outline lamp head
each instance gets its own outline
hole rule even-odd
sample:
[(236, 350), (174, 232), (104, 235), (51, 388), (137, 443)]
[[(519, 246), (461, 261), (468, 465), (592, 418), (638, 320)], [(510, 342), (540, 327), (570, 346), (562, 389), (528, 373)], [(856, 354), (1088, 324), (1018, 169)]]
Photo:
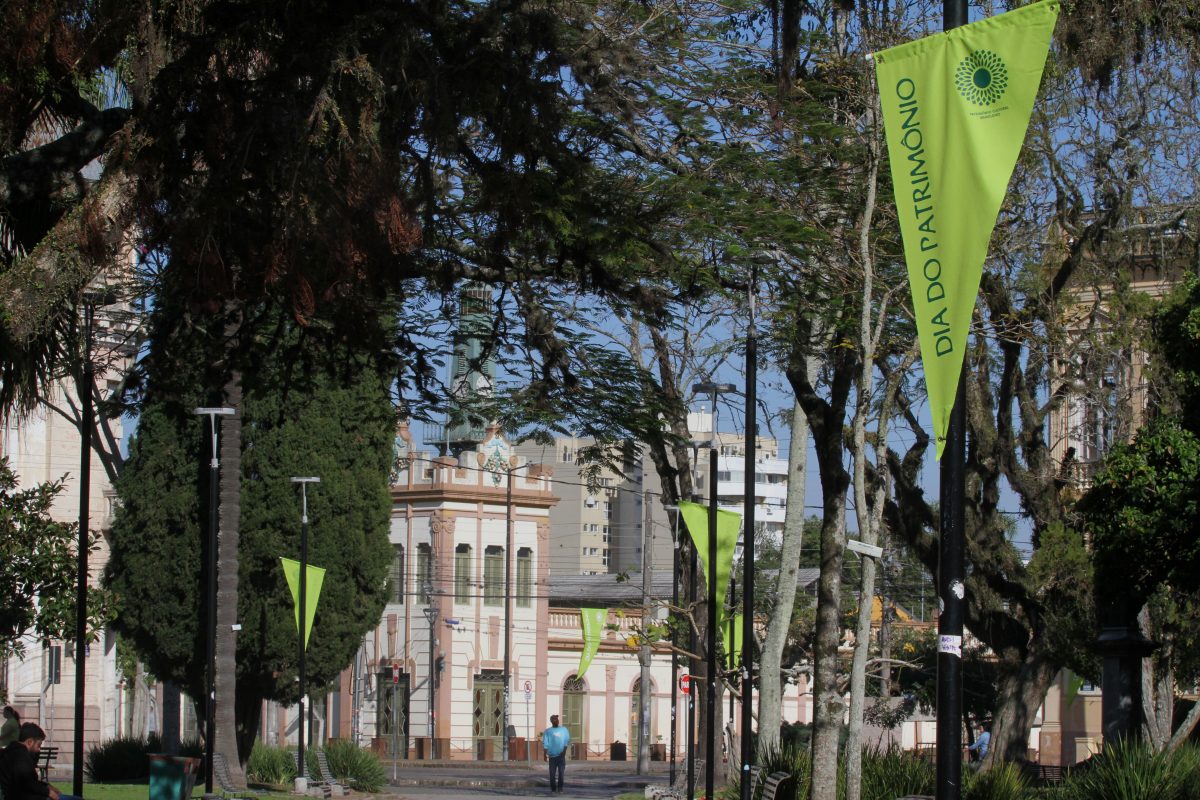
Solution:
[(718, 394), (733, 393), (737, 391), (736, 386), (730, 383), (717, 383), (710, 381), (705, 381), (693, 384), (692, 389), (693, 393), (714, 395)]

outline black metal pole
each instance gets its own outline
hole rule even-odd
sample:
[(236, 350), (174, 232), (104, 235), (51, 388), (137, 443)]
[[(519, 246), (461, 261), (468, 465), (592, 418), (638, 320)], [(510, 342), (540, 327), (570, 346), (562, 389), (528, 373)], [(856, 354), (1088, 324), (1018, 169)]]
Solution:
[(75, 688), (73, 759), (73, 794), (78, 797), (83, 796), (86, 653), (89, 537), (90, 527), (90, 472), (92, 443), (94, 370), (91, 357), (92, 332), (94, 311), (92, 303), (84, 301), (84, 359), (81, 382), (78, 388), (81, 411), (81, 447), (76, 599)]
[[(696, 679), (696, 666), (698, 659), (691, 657), (689, 665), (689, 690), (687, 702), (687, 731), (686, 736), (687, 758), (687, 788), (689, 800), (694, 797), (695, 787), (695, 768), (696, 706), (695, 698), (699, 688), (699, 683)], [(693, 542), (689, 546), (689, 570), (690, 602), (693, 608), (696, 600), (698, 575), (697, 552)], [(689, 651), (696, 654), (698, 647), (698, 641), (695, 626), (689, 623)]]
[[(305, 715), (306, 671), (306, 651), (305, 632), (307, 615), (306, 610), (306, 578), (308, 555), (308, 520), (305, 497), (302, 518), (299, 583), (298, 664), (299, 694), (298, 739), (299, 777), (306, 777), (305, 750), (305, 733), (306, 719)], [(302, 495), (307, 491), (302, 483)]]
[(213, 794), (213, 774), (215, 754), (215, 686), (216, 664), (215, 650), (217, 603), (218, 536), (219, 472), (219, 453), (217, 449), (217, 425), (215, 417), (210, 416), (212, 455), (210, 462), (209, 491), (209, 525), (207, 563), (206, 609), (206, 673), (205, 734), (205, 793)]
[(743, 627), (741, 648), (742, 654), (741, 757), (742, 764), (741, 800), (752, 800), (750, 773), (755, 754), (753, 733), (753, 615), (755, 596), (754, 572), (755, 568), (755, 542), (757, 425), (756, 413), (757, 348), (754, 312), (756, 269), (752, 273), (749, 303), (749, 324), (746, 347), (746, 428), (743, 536)]
[[(670, 749), (669, 786), (674, 788), (676, 780), (677, 717), (678, 685), (678, 660), (675, 650), (676, 642), (676, 629), (674, 624), (671, 628), (671, 675), (670, 738), (669, 745)], [(680, 566), (679, 560), (680, 538), (678, 526), (680, 512), (676, 508), (675, 515), (675, 524), (673, 530), (673, 559), (672, 570), (673, 578), (672, 601), (672, 608), (678, 608), (679, 602)]]
[(510, 464), (507, 474), (506, 510), (505, 578), (504, 583), (504, 645), (502, 735), (502, 761), (507, 762), (509, 758), (509, 738), (508, 734), (511, 667), (512, 616), (511, 595), (511, 558), (514, 531), (513, 492), (514, 467)]
[(716, 660), (718, 623), (717, 618), (717, 566), (718, 456), (714, 423), (713, 442), (709, 455), (708, 564), (708, 603), (707, 626), (708, 642), (706, 666), (707, 670), (707, 687), (706, 706), (707, 720), (705, 750), (706, 755), (705, 772), (705, 798), (714, 798), (716, 720), (717, 716), (717, 665)]
[(194, 415), (209, 417), (211, 449), (209, 486), (209, 526), (207, 539), (205, 600), (206, 604), (205, 622), (206, 654), (206, 686), (204, 731), (205, 743), (204, 773), (205, 793), (211, 795), (213, 791), (213, 770), (215, 751), (215, 686), (216, 666), (215, 645), (217, 617), (217, 590), (219, 511), (219, 458), (217, 417), (235, 414), (235, 409), (224, 407), (203, 407), (194, 409)]
[[(727, 662), (726, 670), (731, 671), (737, 669), (737, 662), (734, 637), (735, 631), (735, 611), (737, 603), (736, 584), (736, 578), (731, 575), (729, 591), (730, 595), (730, 612), (728, 616), (727, 629), (729, 640), (729, 649), (726, 654)], [(729, 695), (729, 719), (731, 725), (734, 718), (735, 710), (735, 694), (731, 691)], [(732, 759), (734, 754), (730, 752), (728, 757)]]
[(291, 477), (291, 482), (300, 484), (302, 495), (302, 505), (299, 579), (298, 584), (298, 651), (299, 713), (297, 718), (298, 738), (298, 778), (303, 779), (307, 775), (304, 749), (306, 725), (311, 725), (311, 718), (305, 715), (306, 677), (306, 655), (307, 601), (306, 594), (308, 554), (309, 520), (307, 512), (307, 484), (312, 483), (320, 483), (320, 477)]
[(958, 800), (961, 796), (962, 748), (962, 675), (961, 652), (964, 623), (964, 512), (965, 478), (965, 367), (960, 377), (941, 462), (939, 561), (938, 592), (942, 607), (938, 622), (939, 644), (937, 659), (937, 738), (936, 800)]
[(429, 704), (429, 719), (428, 723), (429, 739), (429, 752), (427, 757), (431, 760), (437, 759), (436, 737), (436, 694), (438, 678), (436, 667), (436, 648), (435, 627), (439, 614), (438, 610), (434, 603), (434, 597), (430, 588), (429, 597), (429, 674), (428, 678)]

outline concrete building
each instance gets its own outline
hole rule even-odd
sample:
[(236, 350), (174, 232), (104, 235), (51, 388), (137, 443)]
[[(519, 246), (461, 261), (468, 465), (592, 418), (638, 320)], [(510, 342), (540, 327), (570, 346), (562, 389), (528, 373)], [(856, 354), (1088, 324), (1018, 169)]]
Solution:
[(581, 462), (580, 452), (595, 445), (594, 439), (559, 436), (547, 445), (529, 441), (517, 444), (516, 453), (532, 462), (545, 464), (553, 469), (554, 492), (560, 500), (551, 511), (550, 564), (553, 575), (597, 575), (641, 570), (643, 545), (648, 524), (653, 535), (654, 564), (657, 569), (670, 570), (673, 550), (672, 521), (661, 500), (661, 482), (656, 471), (641, 449), (619, 454), (623, 464), (621, 472), (604, 467), (595, 468)]
[[(1064, 399), (1050, 415), (1048, 427), (1051, 449), (1066, 497), (1077, 497), (1086, 491), (1113, 445), (1128, 441), (1145, 421), (1150, 394), (1147, 351), (1136, 338), (1117, 348), (1106, 337), (1117, 325), (1112, 304), (1113, 286), (1077, 283), (1068, 289), (1070, 300), (1064, 311), (1065, 342), (1054, 368), (1060, 382), (1051, 390), (1064, 393)], [(1030, 739), (1031, 754), (1043, 764), (1071, 766), (1099, 752), (1103, 743), (1101, 687), (1064, 669), (1055, 678), (1038, 713)], [(1188, 271), (1195, 258), (1191, 238), (1180, 234), (1179, 222), (1167, 223), (1178, 209), (1143, 211), (1133, 225), (1108, 245), (1121, 248), (1122, 269), (1130, 281), (1123, 291), (1160, 301)]]
[(713, 434), (713, 415), (706, 410), (689, 414), (688, 421), (696, 447), (697, 476), (696, 491), (701, 502), (706, 502), (709, 495), (709, 471), (708, 448), (712, 442), (718, 449), (717, 474), (717, 495), (719, 508), (745, 515), (745, 476), (749, 463), (754, 466), (755, 519), (758, 532), (778, 537), (782, 534), (785, 519), (788, 476), (788, 463), (786, 458), (779, 458), (779, 443), (773, 438), (757, 437), (753, 455), (747, 456), (748, 443), (744, 435), (719, 432)]
[[(40, 483), (63, 480), (63, 490), (54, 501), (50, 514), (56, 521), (78, 523), (80, 514), (81, 439), (78, 419), (80, 400), (73, 381), (56, 380), (43, 403), (26, 417), (4, 416), (0, 450), (24, 490)], [(42, 641), (26, 636), (23, 657), (12, 656), (0, 663), (0, 688), (24, 721), (38, 722), (48, 734), (48, 743), (60, 749), (55, 765), (56, 774), (69, 774), (73, 766), (76, 662), (74, 641)], [(117, 667), (117, 638), (107, 629), (85, 651), (84, 750), (131, 729), (143, 730), (151, 720), (146, 687), (128, 686)], [(98, 586), (109, 554), (107, 532), (113, 518), (115, 495), (109, 476), (113, 450), (125, 436), (120, 420), (108, 420), (99, 426), (90, 458), (89, 528), (102, 533), (98, 548), (89, 555), (89, 585)], [(92, 355), (95, 373), (94, 396), (106, 397), (114, 390), (132, 353), (127, 338), (130, 308), (119, 305), (100, 307), (95, 312)]]
[[(555, 574), (551, 568), (551, 512), (558, 502), (552, 468), (523, 459), (493, 426), (475, 451), (463, 451), (458, 458), (425, 456), (414, 449), (407, 425), (399, 426), (401, 459), (393, 487), (393, 511), (390, 537), (395, 554), (389, 600), (379, 626), (366, 636), (359, 659), (321, 711), (332, 735), (353, 736), (383, 752), (412, 758), (499, 759), (502, 754), (506, 673), (512, 759), (541, 755), (525, 749), (528, 739), (536, 739), (551, 714), (561, 713), (575, 725), (578, 758), (597, 756), (614, 741), (630, 742), (631, 691), (639, 672), (637, 656), (624, 639), (640, 620), (640, 613), (615, 614), (624, 604), (640, 610), (640, 583), (618, 581), (612, 575)], [(592, 665), (582, 679), (576, 675), (582, 643), (579, 607), (588, 602), (612, 607), (609, 620), (617, 630), (608, 632)], [(669, 720), (670, 661), (664, 648), (654, 658), (656, 720)], [(290, 740), (293, 726), (286, 709), (276, 709), (268, 739)], [(511, 603), (511, 623), (505, 627), (506, 566)], [(669, 596), (672, 579), (668, 571), (655, 584)]]

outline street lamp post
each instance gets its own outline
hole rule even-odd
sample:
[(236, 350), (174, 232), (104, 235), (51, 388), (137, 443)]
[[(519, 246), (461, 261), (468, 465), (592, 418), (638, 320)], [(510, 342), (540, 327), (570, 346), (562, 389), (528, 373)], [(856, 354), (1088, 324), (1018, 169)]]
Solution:
[(514, 531), (513, 484), (515, 466), (511, 464), (507, 469), (506, 494), (506, 534), (505, 557), (504, 598), (504, 648), (502, 733), (502, 761), (509, 761), (509, 737), (511, 662), (512, 618), (511, 575), (511, 558)]
[(429, 755), (431, 759), (436, 758), (436, 694), (437, 682), (435, 625), (439, 615), (439, 610), (434, 604), (434, 597), (431, 584), (425, 584), (425, 592), (428, 598), (429, 606), (422, 610), (429, 623), (429, 640), (428, 667), (429, 715), (428, 724), (429, 746)]
[(716, 404), (718, 394), (735, 392), (735, 387), (731, 384), (708, 381), (692, 385), (693, 392), (710, 394), (712, 402), (712, 437), (709, 456), (708, 572), (707, 657), (706, 662), (707, 677), (706, 708), (708, 727), (705, 748), (705, 797), (714, 797), (717, 675), (716, 653), (717, 645), (717, 603), (724, 599), (717, 597), (717, 569), (716, 565), (717, 542), (718, 487), (717, 482), (718, 460), (716, 421), (717, 417)]
[[(672, 624), (670, 628), (671, 652), (671, 680), (670, 733), (669, 742), (670, 752), (669, 775), (669, 787), (674, 788), (676, 780), (677, 718), (678, 706), (678, 661), (676, 653), (676, 627)], [(672, 610), (679, 607), (679, 553), (680, 549), (679, 526), (679, 506), (667, 506), (665, 510), (674, 511), (672, 530), (673, 547), (672, 566)]]
[[(757, 440), (756, 395), (757, 373), (757, 340), (755, 324), (755, 290), (757, 279), (757, 266), (752, 268), (751, 289), (748, 293), (749, 320), (745, 353), (746, 375), (746, 408), (745, 415), (746, 433), (744, 481), (743, 556), (743, 626), (741, 648), (742, 658), (741, 755), (742, 765), (740, 785), (740, 800), (752, 800), (751, 771), (755, 756), (751, 730), (753, 722), (753, 616), (755, 597), (755, 532)], [(737, 647), (731, 634), (731, 651)]]
[(213, 791), (213, 767), (215, 752), (215, 651), (217, 596), (217, 573), (219, 462), (217, 417), (235, 415), (235, 409), (226, 407), (203, 407), (193, 409), (196, 416), (208, 416), (210, 421), (211, 451), (209, 486), (209, 526), (207, 563), (206, 612), (206, 689), (205, 712), (205, 792), (211, 795)]
[(306, 641), (305, 633), (307, 616), (306, 611), (306, 581), (309, 525), (306, 490), (308, 484), (321, 482), (320, 477), (291, 477), (290, 482), (300, 484), (302, 495), (302, 517), (298, 601), (298, 669), (299, 691), (298, 740), (298, 762), (297, 791), (307, 790), (305, 755), (304, 751), (305, 733), (305, 702), (306, 682), (305, 663)]
[[(940, 514), (938, 592), (942, 607), (938, 620), (939, 642), (957, 642), (960, 649), (964, 627), (965, 601), (962, 587), (965, 576), (964, 558), (966, 425), (965, 402), (966, 370), (965, 364), (960, 373), (949, 421), (940, 469)], [(936, 776), (935, 797), (939, 800), (958, 800), (961, 796), (962, 747), (962, 665), (960, 652), (943, 651), (940, 643), (937, 658)], [(967, 24), (968, 0), (943, 0), (943, 29), (948, 30)]]
[(94, 304), (84, 298), (84, 345), (82, 377), (77, 389), (80, 401), (81, 419), (81, 450), (76, 599), (75, 694), (73, 756), (73, 792), (76, 797), (83, 796), (84, 725), (89, 542), (90, 524), (90, 472), (92, 443), (94, 370), (91, 353)]

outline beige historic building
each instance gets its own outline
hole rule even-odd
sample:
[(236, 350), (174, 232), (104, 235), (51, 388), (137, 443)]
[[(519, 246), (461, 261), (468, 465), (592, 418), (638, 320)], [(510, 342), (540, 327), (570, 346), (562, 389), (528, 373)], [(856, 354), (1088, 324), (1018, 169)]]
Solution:
[[(65, 379), (55, 382), (43, 402), (26, 417), (4, 416), (0, 450), (19, 480), (19, 489), (27, 489), (39, 483), (63, 480), (63, 487), (50, 512), (55, 520), (71, 523), (79, 521), (81, 448), (78, 394), (72, 381)], [(72, 768), (75, 703), (76, 662), (74, 641), (42, 641), (27, 636), (22, 657), (13, 656), (0, 663), (0, 686), (24, 721), (37, 722), (48, 732), (48, 743), (59, 748), (56, 773), (67, 774)], [(132, 729), (142, 731), (153, 717), (147, 712), (151, 698), (143, 685), (140, 692), (118, 673), (116, 658), (117, 640), (111, 631), (105, 631), (86, 649), (84, 731), (85, 749)], [(116, 304), (96, 310), (92, 354), (95, 367), (95, 397), (105, 397), (114, 389), (131, 354), (126, 337), (129, 308)], [(97, 426), (90, 461), (89, 528), (105, 534), (111, 522), (116, 498), (109, 478), (114, 452), (125, 434), (119, 419)], [(108, 557), (108, 539), (102, 535), (98, 548), (89, 555), (89, 584), (97, 587)]]

